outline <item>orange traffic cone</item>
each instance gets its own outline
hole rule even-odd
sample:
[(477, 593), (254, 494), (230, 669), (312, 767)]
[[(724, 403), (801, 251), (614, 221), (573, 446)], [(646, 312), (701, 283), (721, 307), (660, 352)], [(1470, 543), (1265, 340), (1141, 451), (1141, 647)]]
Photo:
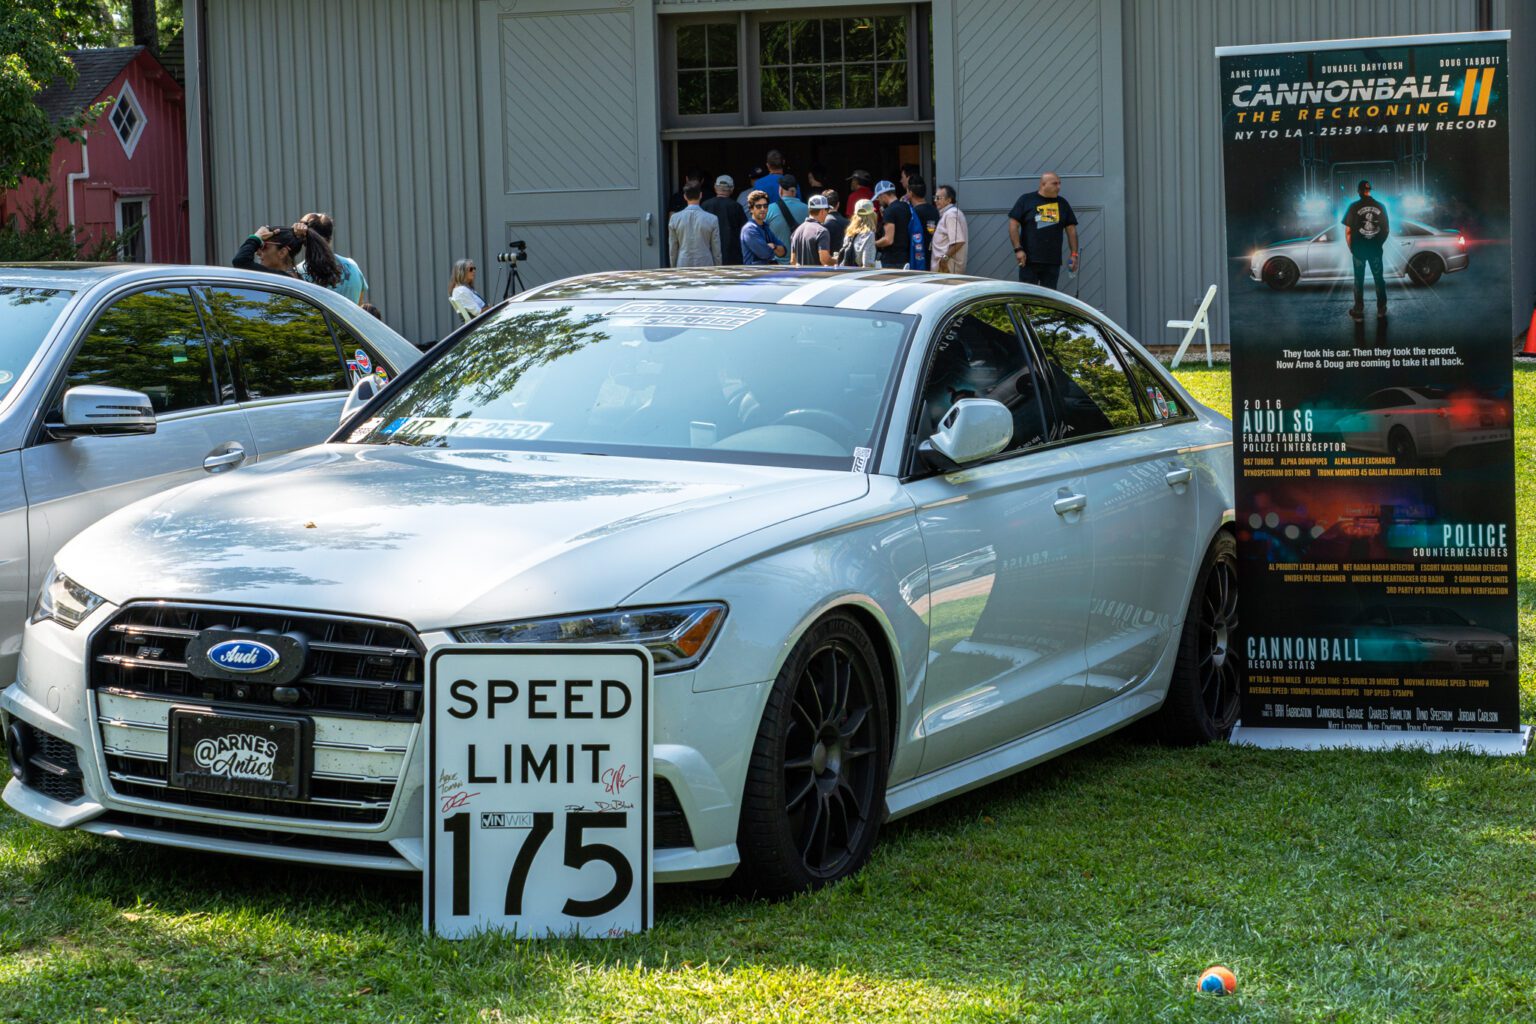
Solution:
[(1536, 358), (1536, 308), (1533, 308), (1532, 319), (1525, 337), (1525, 342), (1521, 350), (1516, 354), (1516, 358)]

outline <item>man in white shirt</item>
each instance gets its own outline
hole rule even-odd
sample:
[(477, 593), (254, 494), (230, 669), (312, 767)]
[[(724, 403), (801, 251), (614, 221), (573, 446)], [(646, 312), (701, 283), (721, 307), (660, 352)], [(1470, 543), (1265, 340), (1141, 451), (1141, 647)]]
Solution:
[(932, 247), (935, 269), (940, 272), (960, 274), (965, 273), (968, 238), (968, 224), (964, 214), (957, 205), (957, 195), (952, 185), (939, 185), (936, 191), (935, 202), (940, 212), (940, 218), (933, 236)]
[(673, 215), (668, 225), (670, 265), (674, 267), (703, 267), (718, 266), (721, 261), (721, 249), (719, 233), (720, 221), (715, 215), (701, 208), (702, 189), (698, 182), (692, 180), (682, 191), (687, 204), (683, 210)]

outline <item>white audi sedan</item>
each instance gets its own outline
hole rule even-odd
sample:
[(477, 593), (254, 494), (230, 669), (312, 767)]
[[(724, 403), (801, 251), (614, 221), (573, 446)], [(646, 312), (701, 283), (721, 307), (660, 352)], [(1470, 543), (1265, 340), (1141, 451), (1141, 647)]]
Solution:
[[(443, 643), (622, 642), (648, 646), (655, 664), (655, 873), (663, 882), (738, 876), (758, 893), (794, 891), (843, 878), (866, 861), (881, 824), (1142, 720), (1170, 743), (1221, 738), (1239, 713), (1230, 422), (1195, 403), (1138, 345), (1096, 311), (1053, 291), (975, 278), (886, 270), (734, 268), (592, 275), (529, 291), (463, 328), (344, 421), (329, 443), (139, 502), (91, 527), (60, 551), (26, 633), (17, 681), (0, 695), (13, 776), (3, 795), (12, 809), (54, 826), (183, 847), (329, 864), (408, 870), (421, 867), (423, 667), (428, 650)], [(281, 757), (296, 785), (285, 799), (241, 785), (188, 785), (191, 750), (173, 712), (299, 720)], [(244, 637), (282, 654), (278, 668), (230, 673), (209, 657)]]

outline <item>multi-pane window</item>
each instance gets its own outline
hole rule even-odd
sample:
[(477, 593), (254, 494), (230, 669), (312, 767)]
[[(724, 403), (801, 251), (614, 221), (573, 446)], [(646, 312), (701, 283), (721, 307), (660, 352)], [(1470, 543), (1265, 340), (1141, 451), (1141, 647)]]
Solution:
[(676, 30), (677, 94), (677, 114), (685, 116), (736, 113), (740, 111), (738, 28), (736, 21), (715, 24), (697, 23), (679, 25)]
[(131, 158), (144, 128), (144, 115), (130, 87), (125, 85), (123, 93), (114, 101), (109, 118), (109, 123), (124, 149), (125, 153)]
[(763, 112), (812, 111), (909, 106), (907, 18), (900, 15), (833, 18), (804, 18), (764, 21), (758, 25), (759, 59), (761, 70), (761, 105)]

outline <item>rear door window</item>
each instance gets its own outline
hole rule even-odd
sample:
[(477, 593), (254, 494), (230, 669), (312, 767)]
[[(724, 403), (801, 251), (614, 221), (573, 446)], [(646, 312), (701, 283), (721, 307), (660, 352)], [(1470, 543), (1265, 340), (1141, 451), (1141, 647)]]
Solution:
[(1056, 440), (1079, 438), (1139, 426), (1143, 416), (1121, 354), (1097, 325), (1076, 313), (1039, 303), (1027, 303), (1020, 306), (1043, 351), (1056, 396), (1059, 420), (1054, 431)]
[(1174, 389), (1166, 384), (1122, 339), (1110, 335), (1131, 376), (1142, 405), (1142, 415), (1145, 422), (1161, 422), (1187, 417), (1189, 413)]
[(324, 312), (305, 299), (251, 288), (207, 287), (204, 292), (215, 324), (230, 344), (227, 349), (247, 399), (258, 399), (346, 390), (348, 386), (341, 357)]
[(399, 370), (383, 358), (375, 346), (364, 340), (336, 317), (331, 315), (330, 319), (345, 362), (349, 386), (366, 375), (377, 374), (387, 381), (395, 376)]
[(72, 360), (66, 378), (66, 389), (87, 384), (129, 389), (147, 395), (157, 415), (216, 404), (211, 360), (196, 306), (188, 289), (162, 289), (142, 292), (117, 300), (98, 318)]

